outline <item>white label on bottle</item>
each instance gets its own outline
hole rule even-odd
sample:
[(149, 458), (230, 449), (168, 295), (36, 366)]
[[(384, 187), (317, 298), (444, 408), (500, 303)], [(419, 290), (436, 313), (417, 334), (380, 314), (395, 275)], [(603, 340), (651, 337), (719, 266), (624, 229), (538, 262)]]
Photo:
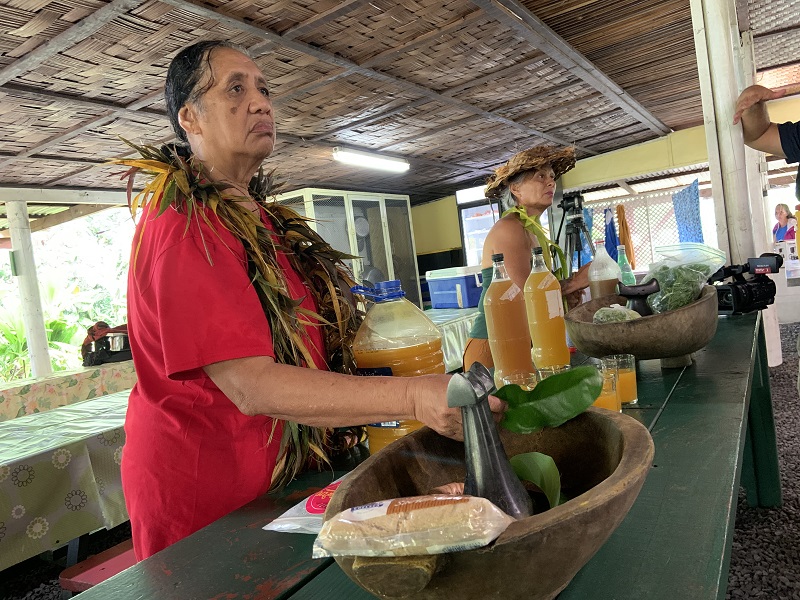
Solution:
[(560, 290), (549, 290), (545, 292), (545, 296), (548, 310), (548, 318), (552, 319), (563, 315), (563, 307)]
[(501, 300), (510, 301), (517, 297), (522, 291), (515, 283), (511, 283), (513, 284), (505, 291), (501, 297)]

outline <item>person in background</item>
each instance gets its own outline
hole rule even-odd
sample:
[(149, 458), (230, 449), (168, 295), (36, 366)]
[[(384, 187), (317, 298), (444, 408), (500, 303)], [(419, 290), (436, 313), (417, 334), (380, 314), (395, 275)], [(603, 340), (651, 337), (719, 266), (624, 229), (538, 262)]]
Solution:
[[(276, 140), (274, 113), (264, 74), (242, 49), (223, 41), (208, 41), (186, 47), (170, 62), (165, 85), (166, 108), (180, 144), (138, 148), (145, 161), (121, 159), (116, 162), (130, 166), (130, 178), (139, 170), (158, 175), (147, 185), (132, 247), (128, 280), (128, 324), (137, 380), (130, 397), (125, 427), (127, 437), (121, 468), (136, 557), (142, 560), (289, 480), (319, 454), (331, 428), (402, 419), (417, 419), (445, 436), (462, 437), (460, 410), (446, 407), (447, 374), (406, 378), (353, 376), (351, 344), (361, 318), (349, 288), (353, 283), (338, 254), (293, 211), (270, 201), (272, 178), (259, 169)], [(506, 405), (492, 396), (489, 404), (499, 419)]]
[[(759, 85), (753, 85), (743, 90), (737, 100), (734, 111), (733, 124), (741, 123), (744, 143), (750, 147), (768, 154), (785, 158), (788, 163), (800, 162), (800, 121), (777, 124), (770, 121), (766, 105), (767, 101), (783, 97), (787, 90), (774, 91)], [(796, 196), (800, 203), (800, 169), (796, 182)], [(800, 395), (800, 374), (799, 372), (797, 386)], [(797, 348), (800, 355), (800, 338), (798, 338)], [(783, 204), (785, 211), (789, 213), (787, 205)], [(776, 207), (776, 219), (779, 211)], [(799, 203), (795, 209), (800, 210)]]
[[(526, 228), (525, 217), (521, 212), (507, 212), (519, 206), (529, 218), (538, 217), (552, 205), (556, 180), (575, 166), (574, 149), (570, 147), (560, 148), (542, 145), (530, 148), (515, 155), (505, 164), (498, 168), (488, 181), (485, 191), (486, 198), (499, 198), (503, 215), (493, 226), (485, 238), (482, 253), (481, 269), (483, 290), (479, 302), (479, 313), (469, 334), (463, 357), (465, 371), (476, 361), (489, 368), (494, 366), (488, 341), (484, 308), (484, 297), (492, 278), (492, 254), (504, 254), (504, 263), (510, 279), (522, 289), (531, 270), (532, 249), (540, 244), (530, 227)], [(577, 305), (582, 289), (588, 287), (588, 265), (584, 265), (572, 278), (561, 281), (562, 293)]]
[(781, 203), (776, 206), (775, 211), (775, 217), (777, 222), (773, 228), (773, 242), (775, 243), (787, 240), (791, 240), (795, 239), (796, 233), (797, 220), (787, 204)]

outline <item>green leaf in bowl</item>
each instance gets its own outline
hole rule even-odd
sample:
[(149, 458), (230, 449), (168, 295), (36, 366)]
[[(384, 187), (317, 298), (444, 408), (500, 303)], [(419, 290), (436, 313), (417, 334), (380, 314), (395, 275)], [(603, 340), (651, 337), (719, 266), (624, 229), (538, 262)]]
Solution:
[(554, 460), (548, 455), (537, 452), (529, 452), (516, 455), (510, 458), (511, 465), (518, 478), (535, 484), (546, 496), (551, 508), (558, 506), (561, 500), (561, 491), (560, 474)]
[(532, 433), (546, 427), (556, 427), (585, 411), (598, 397), (602, 389), (602, 377), (597, 368), (590, 366), (581, 366), (547, 377), (536, 385), (533, 390), (527, 391), (516, 385), (505, 385), (494, 394), (508, 403), (508, 409), (501, 424), (510, 431), (523, 434)]

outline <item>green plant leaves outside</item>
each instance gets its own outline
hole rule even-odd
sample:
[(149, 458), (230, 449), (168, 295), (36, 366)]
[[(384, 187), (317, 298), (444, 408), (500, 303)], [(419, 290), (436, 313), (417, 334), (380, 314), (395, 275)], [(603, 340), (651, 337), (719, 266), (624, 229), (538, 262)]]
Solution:
[(548, 455), (537, 452), (530, 452), (516, 455), (510, 458), (510, 463), (515, 473), (519, 479), (529, 481), (536, 485), (546, 496), (552, 509), (561, 502), (561, 491), (560, 474), (554, 460)]
[(546, 378), (537, 384), (533, 390), (527, 391), (516, 385), (507, 385), (497, 390), (494, 395), (507, 402), (509, 407), (501, 424), (510, 431), (523, 434), (532, 433), (546, 427), (556, 427), (585, 411), (598, 397), (602, 389), (602, 377), (597, 368), (590, 366), (580, 366)]

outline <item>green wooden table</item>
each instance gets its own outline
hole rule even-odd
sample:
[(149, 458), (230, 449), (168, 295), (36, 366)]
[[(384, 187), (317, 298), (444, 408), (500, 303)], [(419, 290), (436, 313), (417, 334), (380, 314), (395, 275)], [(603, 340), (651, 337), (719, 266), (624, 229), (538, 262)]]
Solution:
[[(763, 333), (759, 314), (720, 318), (717, 334), (710, 344), (696, 355), (695, 365), (682, 369), (661, 371), (660, 361), (643, 361), (638, 365), (639, 405), (624, 411), (649, 426), (656, 444), (654, 466), (638, 498), (624, 522), (560, 595), (560, 599), (717, 599), (725, 596), (737, 496), (741, 477), (748, 490), (748, 501), (761, 506), (775, 506), (782, 502)], [(261, 527), (304, 497), (343, 474), (341, 470), (331, 474), (308, 474), (280, 495), (262, 497), (80, 596), (84, 600), (243, 598), (309, 600), (366, 600), (372, 597), (349, 580), (331, 559), (310, 560), (313, 536), (262, 531)]]

